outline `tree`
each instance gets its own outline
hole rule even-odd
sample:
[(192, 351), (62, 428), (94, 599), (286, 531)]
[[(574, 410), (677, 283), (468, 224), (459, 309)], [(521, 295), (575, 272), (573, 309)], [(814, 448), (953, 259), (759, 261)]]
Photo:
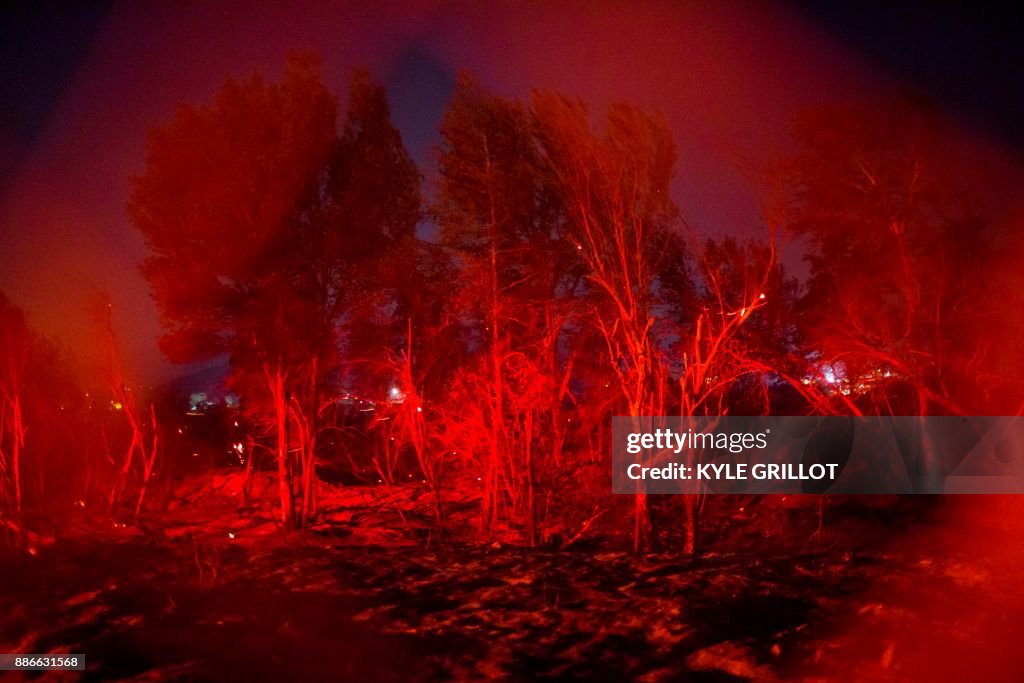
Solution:
[(140, 515), (150, 479), (158, 456), (159, 430), (155, 404), (150, 403), (148, 419), (143, 408), (138, 407), (137, 392), (129, 386), (119, 345), (113, 326), (112, 304), (106, 292), (99, 292), (95, 298), (93, 312), (101, 356), (100, 362), (103, 378), (117, 412), (123, 415), (131, 433), (128, 447), (119, 465), (117, 475), (110, 489), (107, 503), (110, 514), (116, 514), (121, 503), (132, 471), (141, 468), (141, 479), (135, 504), (133, 517), (137, 519)]
[[(676, 162), (675, 142), (664, 120), (623, 102), (609, 107), (602, 131), (594, 131), (585, 106), (556, 95), (542, 94), (534, 97), (533, 110), (544, 158), (553, 178), (589, 288), (587, 321), (599, 332), (607, 365), (628, 414), (635, 418), (663, 415), (676, 406), (682, 416), (725, 414), (742, 378), (764, 376), (768, 358), (752, 363), (752, 355), (770, 340), (778, 355), (782, 325), (769, 325), (763, 315), (769, 292), (781, 294), (787, 283), (774, 258), (774, 247), (739, 246), (733, 241), (707, 244), (697, 268), (693, 268), (682, 234), (678, 209), (668, 193)], [(634, 550), (650, 549), (656, 540), (646, 494), (638, 490), (635, 509)], [(699, 495), (683, 496), (686, 520), (684, 552), (695, 555), (699, 548)], [(678, 382), (678, 404), (669, 388)], [(751, 321), (760, 321), (760, 331), (751, 328)]]
[[(806, 297), (801, 303), (801, 325), (809, 353), (819, 357), (821, 366), (844, 370), (843, 391), (857, 395), (872, 391), (882, 400), (866, 409), (924, 414), (969, 412), (981, 397), (978, 378), (983, 375), (987, 352), (983, 331), (997, 316), (986, 287), (994, 240), (971, 185), (979, 180), (974, 168), (954, 146), (939, 114), (926, 103), (906, 96), (858, 106), (834, 106), (808, 111), (796, 120), (795, 135), (798, 151), (786, 166), (789, 200), (788, 224), (794, 232), (811, 240), (811, 277)], [(910, 388), (910, 397), (886, 406), (897, 395), (884, 389), (898, 383)]]
[(27, 427), (24, 412), (24, 375), (27, 364), (30, 332), (23, 313), (0, 292), (0, 476), (0, 513), (3, 517), (5, 534), (9, 533), (12, 527), (18, 534), (18, 544), (24, 544), (26, 536), (23, 514), (23, 490), (22, 477), (24, 465), (23, 460)]
[(351, 81), (345, 126), (332, 154), (327, 184), (330, 203), (325, 209), (325, 224), (331, 228), (325, 239), (330, 253), (339, 255), (344, 261), (337, 291), (344, 341), (348, 356), (359, 365), (347, 368), (370, 386), (385, 387), (389, 378), (379, 377), (375, 371), (390, 353), (401, 347), (406, 338), (406, 320), (419, 312), (411, 310), (421, 288), (420, 246), (415, 233), (422, 214), (421, 176), (391, 120), (385, 90), (364, 71), (356, 71)]
[(794, 364), (803, 370), (803, 365), (792, 363), (792, 354), (797, 348), (796, 329), (791, 317), (798, 284), (776, 259), (773, 240), (763, 243), (751, 240), (743, 243), (729, 237), (719, 241), (707, 240), (703, 245), (696, 269), (696, 282), (692, 304), (682, 317), (673, 316), (674, 328), (671, 332), (681, 385), (683, 415), (765, 414), (772, 409), (768, 388), (772, 382), (792, 377)]
[(33, 329), (23, 311), (13, 304), (0, 291), (0, 524), (7, 539), (25, 548), (37, 537), (31, 523), (41, 514), (59, 508), (70, 495), (79, 493), (84, 476), (83, 441), (90, 438), (83, 427), (84, 393), (79, 385), (77, 374), (63, 351)]
[[(545, 161), (554, 178), (579, 258), (585, 266), (586, 278), (593, 290), (588, 320), (601, 334), (608, 362), (629, 416), (663, 415), (668, 375), (665, 357), (652, 332), (656, 319), (659, 276), (666, 256), (672, 248), (677, 210), (669, 195), (669, 183), (675, 170), (676, 154), (673, 138), (664, 121), (627, 104), (614, 104), (607, 112), (603, 133), (592, 130), (585, 106), (556, 95), (541, 94), (534, 97), (533, 108)], [(636, 496), (634, 549), (647, 550), (654, 541), (647, 496), (640, 492)]]
[(247, 386), (262, 390), (247, 397), (250, 401), (271, 405), (276, 435), (281, 517), (286, 528), (294, 524), (288, 426), (292, 390), (305, 363), (323, 351), (331, 334), (330, 323), (310, 315), (310, 305), (289, 269), (311, 245), (297, 238), (304, 220), (310, 218), (335, 138), (336, 102), (320, 82), (317, 63), (309, 58), (292, 58), (280, 84), (269, 84), (256, 74), (244, 82), (228, 81), (210, 107), (181, 106), (171, 124), (151, 131), (144, 174), (135, 179), (129, 209), (134, 224), (142, 232), (152, 253), (143, 266), (168, 331), (160, 345), (171, 360), (186, 362), (228, 353), (235, 373), (249, 379)]
[[(232, 382), (242, 393), (251, 417), (265, 421), (276, 443), (281, 519), (285, 528), (295, 525), (294, 480), (300, 479), (299, 525), (306, 525), (316, 513), (315, 470), (318, 434), (340, 363), (345, 334), (361, 320), (356, 304), (368, 291), (382, 289), (378, 258), (412, 235), (419, 215), (419, 176), (389, 119), (384, 91), (364, 73), (354, 76), (346, 122), (339, 135), (337, 102), (321, 81), (317, 57), (291, 56), (280, 83), (267, 83), (257, 74), (243, 82), (229, 80), (209, 107), (180, 107), (172, 122), (151, 132), (144, 174), (135, 180), (129, 210), (152, 253), (143, 266), (169, 331), (160, 343), (170, 359), (186, 362), (226, 353), (232, 365)], [(300, 456), (291, 457), (293, 441)]]
[[(403, 324), (415, 297), (418, 248), (415, 231), (421, 216), (421, 176), (391, 120), (385, 91), (366, 71), (356, 71), (349, 84), (348, 106), (341, 134), (335, 142), (326, 169), (323, 193), (302, 230), (306, 247), (300, 250), (301, 258), (290, 267), (294, 280), (308, 283), (302, 288), (304, 301), (316, 303), (310, 313), (312, 327), (329, 325), (307, 372), (309, 379), (296, 393), (295, 421), (301, 434), (303, 483), (301, 522), (305, 525), (316, 512), (314, 480), (318, 438), (333, 398), (329, 390), (338, 388), (338, 375), (342, 368), (369, 386), (381, 386), (385, 380), (365, 370), (378, 367), (405, 340)], [(411, 272), (400, 268), (412, 260)]]
[[(568, 316), (567, 295), (580, 276), (568, 242), (564, 238), (562, 212), (537, 148), (531, 114), (523, 104), (487, 93), (468, 75), (463, 74), (441, 125), (442, 141), (439, 158), (439, 194), (434, 210), (441, 228), (441, 243), (454, 252), (462, 285), (453, 297), (453, 316), (470, 328), (470, 346), (486, 356), (487, 363), (469, 361), (461, 369), (458, 383), (463, 401), (480, 405), (466, 405), (464, 415), (475, 415), (476, 435), (458, 429), (465, 453), (481, 448), (482, 486), (481, 534), (492, 531), (504, 501), (524, 519), (528, 543), (536, 542), (535, 456), (541, 445), (555, 460), (559, 457), (564, 419), (561, 415), (564, 359), (558, 357), (558, 341)], [(549, 426), (551, 438), (543, 440), (541, 424)]]

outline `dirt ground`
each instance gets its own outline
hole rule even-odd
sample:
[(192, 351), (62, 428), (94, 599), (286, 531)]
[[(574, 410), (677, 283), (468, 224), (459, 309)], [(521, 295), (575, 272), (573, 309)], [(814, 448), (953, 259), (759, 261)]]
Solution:
[(84, 674), (43, 675), (39, 680), (448, 680), (566, 678), (607, 680), (768, 681), (1020, 680), (1024, 651), (1017, 643), (1024, 630), (1024, 545), (1015, 522), (991, 526), (991, 519), (1005, 520), (1018, 506), (994, 499), (969, 501), (940, 522), (896, 535), (866, 551), (831, 546), (799, 552), (712, 552), (695, 562), (672, 554), (642, 556), (584, 546), (558, 550), (452, 543), (433, 546), (358, 544), (329, 525), (285, 537), (251, 521), (225, 521), (198, 527), (84, 529), (26, 556), (5, 555), (0, 571), (0, 652), (84, 652), (89, 668)]

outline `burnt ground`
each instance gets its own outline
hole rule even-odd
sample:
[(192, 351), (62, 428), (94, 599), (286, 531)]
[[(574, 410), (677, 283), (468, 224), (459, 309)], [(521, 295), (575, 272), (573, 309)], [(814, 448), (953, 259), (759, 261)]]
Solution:
[(832, 543), (802, 551), (714, 552), (696, 561), (675, 554), (640, 556), (597, 548), (527, 549), (500, 545), (356, 545), (330, 526), (285, 537), (250, 520), (219, 527), (82, 529), (27, 556), (4, 555), (0, 576), (0, 652), (84, 652), (88, 672), (43, 676), (41, 680), (445, 680), (565, 678), (713, 681), (772, 680), (1020, 680), (1024, 651), (1017, 643), (1024, 632), (1024, 557), (1016, 524), (1005, 519), (1018, 506), (1000, 502), (971, 502), (952, 517), (899, 535), (869, 550), (849, 550)]

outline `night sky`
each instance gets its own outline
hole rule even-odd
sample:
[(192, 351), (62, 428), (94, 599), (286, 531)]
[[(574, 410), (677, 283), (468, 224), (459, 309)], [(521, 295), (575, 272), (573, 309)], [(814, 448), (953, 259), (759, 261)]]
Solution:
[(1013, 20), (995, 10), (912, 7), (904, 3), (608, 3), (343, 3), (138, 3), (23, 3), (0, 8), (0, 288), (27, 310), (41, 330), (76, 346), (86, 334), (85, 295), (101, 286), (110, 291), (125, 348), (143, 378), (158, 382), (180, 371), (161, 360), (155, 344), (159, 331), (155, 308), (137, 268), (146, 251), (124, 212), (130, 176), (141, 170), (147, 126), (168, 120), (176, 103), (208, 101), (227, 76), (244, 76), (255, 68), (276, 78), (290, 49), (312, 49), (323, 55), (327, 82), (342, 98), (349, 71), (365, 65), (387, 86), (394, 119), (430, 184), (430, 161), (438, 122), (460, 68), (474, 72), (484, 85), (502, 94), (524, 96), (533, 88), (551, 88), (581, 97), (599, 107), (619, 97), (666, 113), (679, 145), (679, 173), (673, 191), (686, 219), (700, 234), (756, 234), (759, 228), (760, 169), (764, 161), (785, 149), (791, 115), (807, 105), (859, 99), (909, 86), (941, 103), (963, 136), (1004, 173), (1008, 188), (1020, 187), (1018, 157), (1024, 146), (1024, 89), (1019, 86), (1023, 53)]

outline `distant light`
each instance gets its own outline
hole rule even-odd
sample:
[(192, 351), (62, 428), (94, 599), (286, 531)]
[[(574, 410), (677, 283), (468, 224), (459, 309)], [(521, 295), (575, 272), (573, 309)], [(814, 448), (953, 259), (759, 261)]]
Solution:
[(764, 293), (762, 293), (759, 295), (759, 299), (761, 300), (764, 300), (766, 297)]
[(235, 539), (236, 537), (234, 533), (232, 532), (228, 532), (228, 537), (232, 539)]
[(390, 395), (393, 399), (398, 397), (400, 392), (398, 388), (394, 386), (390, 388)]

